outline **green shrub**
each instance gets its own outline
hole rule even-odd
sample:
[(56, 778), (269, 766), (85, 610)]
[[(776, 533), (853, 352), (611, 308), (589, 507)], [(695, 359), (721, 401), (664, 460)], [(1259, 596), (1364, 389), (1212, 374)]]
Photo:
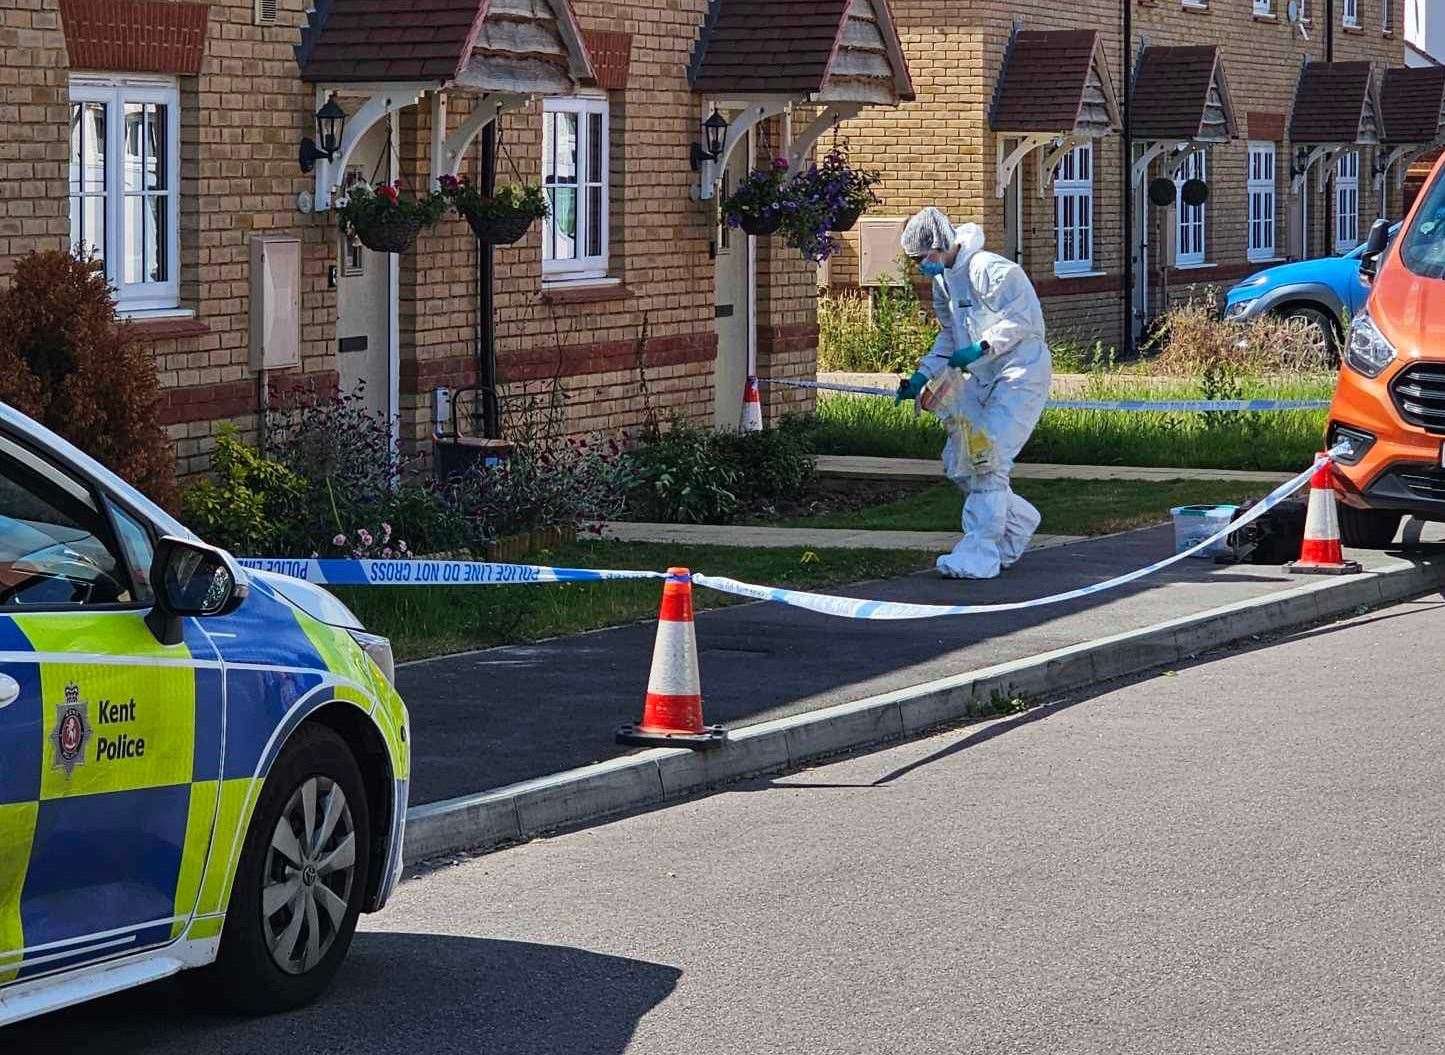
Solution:
[(628, 511), (635, 519), (671, 523), (728, 523), (753, 504), (796, 494), (812, 480), (815, 470), (812, 449), (813, 421), (791, 416), (777, 426), (754, 433), (714, 432), (676, 418), (665, 432), (643, 436), (625, 456)]
[(680, 419), (675, 419), (667, 431), (646, 438), (626, 456), (632, 481), (628, 496), (628, 508), (638, 519), (665, 523), (722, 523), (732, 519), (739, 507), (737, 466), (717, 442), (713, 433)]
[(182, 513), (189, 526), (208, 541), (242, 555), (284, 555), (307, 542), (294, 514), (306, 497), (306, 481), (284, 465), (267, 458), (241, 440), (232, 425), (222, 425), (212, 460), (213, 478), (194, 485), (182, 495)]

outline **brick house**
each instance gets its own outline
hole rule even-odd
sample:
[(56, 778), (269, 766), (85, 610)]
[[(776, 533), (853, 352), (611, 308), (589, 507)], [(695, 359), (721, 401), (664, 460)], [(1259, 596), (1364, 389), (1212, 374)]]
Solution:
[[(1036, 282), (1053, 333), (1117, 345), (1124, 329), (1123, 71), (1132, 70), (1131, 190), (1133, 283), (1129, 315), (1140, 334), (1164, 302), (1227, 284), (1269, 262), (1345, 250), (1364, 238), (1374, 217), (1401, 215), (1403, 176), (1411, 160), (1440, 136), (1441, 70), (1406, 70), (1397, 0), (1133, 0), (1131, 42), (1123, 48), (1120, 0), (1062, 5), (1025, 0), (987, 5), (966, 0), (941, 20), (935, 4), (895, 0), (894, 11), (918, 98), (892, 111), (871, 111), (846, 124), (854, 161), (882, 171), (885, 201), (832, 264), (829, 279), (835, 285), (869, 284), (892, 268), (898, 223), (917, 207), (936, 203), (955, 218), (981, 221), (994, 248), (1022, 262)], [(1196, 206), (1182, 200), (1182, 187), (1190, 177), (1205, 181), (1209, 198)], [(1175, 183), (1157, 188), (1163, 206), (1149, 204), (1149, 185), (1161, 179)]]
[[(633, 428), (644, 418), (643, 382), (655, 409), (709, 424), (737, 425), (745, 375), (812, 376), (816, 357), (815, 269), (779, 242), (718, 230), (714, 180), (738, 179), (752, 157), (784, 152), (797, 163), (835, 120), (913, 97), (900, 43), (883, 0), (293, 0), (0, 0), (0, 167), (9, 179), (0, 207), (0, 282), (27, 251), (84, 245), (102, 257), (122, 309), (154, 347), (182, 472), (202, 471), (222, 422), (250, 435), (273, 390), (299, 382), (351, 392), (362, 381), (370, 407), (391, 416), (403, 443), (425, 448), (436, 426), (437, 392), (493, 383), (504, 399), (529, 385), (556, 382), (567, 392), (567, 428), (576, 433)], [(342, 240), (328, 207), (337, 188), (354, 179), (397, 179), (419, 191), (446, 171), (481, 177), (489, 161), (500, 179), (542, 182), (555, 214), (515, 245), (482, 250), (464, 222), (447, 219), (403, 254), (376, 254)], [(339, 152), (304, 173), (297, 160), (303, 137), (316, 137), (316, 111), (333, 98), (347, 117)], [(730, 119), (725, 152), (715, 161), (693, 156), (713, 109)], [(767, 415), (810, 404), (804, 393), (765, 393)]]

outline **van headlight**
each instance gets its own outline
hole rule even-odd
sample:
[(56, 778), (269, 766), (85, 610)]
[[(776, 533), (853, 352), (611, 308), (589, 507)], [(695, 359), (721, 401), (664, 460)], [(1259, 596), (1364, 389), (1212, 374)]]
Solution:
[(1368, 378), (1377, 377), (1396, 357), (1396, 350), (1382, 335), (1366, 312), (1362, 311), (1353, 319), (1348, 332), (1343, 360), (1353, 369)]
[(362, 649), (375, 663), (385, 676), (389, 684), (395, 687), (395, 665), (391, 642), (385, 637), (357, 630), (349, 630), (350, 635)]

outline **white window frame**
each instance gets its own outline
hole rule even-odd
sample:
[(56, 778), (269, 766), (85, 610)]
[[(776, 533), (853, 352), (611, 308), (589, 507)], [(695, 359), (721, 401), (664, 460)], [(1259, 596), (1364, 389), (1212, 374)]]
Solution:
[(1189, 206), (1182, 202), (1182, 187), (1191, 177), (1207, 181), (1208, 166), (1207, 153), (1202, 150), (1193, 150), (1181, 163), (1175, 173), (1176, 197), (1174, 267), (1193, 267), (1203, 265), (1207, 259), (1207, 202), (1198, 206)]
[(1248, 143), (1246, 183), (1248, 206), (1247, 231), (1247, 259), (1252, 262), (1272, 260), (1276, 257), (1277, 233), (1277, 182), (1276, 178), (1277, 150), (1275, 143), (1266, 141), (1256, 141)]
[[(607, 277), (609, 264), (610, 162), (611, 142), (609, 100), (604, 97), (579, 96), (570, 98), (545, 99), (543, 107), (544, 123), (550, 120), (549, 115), (557, 113), (574, 113), (578, 115), (577, 233), (575, 242), (585, 248), (592, 232), (586, 201), (586, 189), (600, 187), (601, 193), (599, 253), (568, 259), (552, 258), (553, 233), (551, 216), (543, 224), (543, 280), (562, 281), (602, 279)], [(600, 154), (601, 174), (598, 180), (584, 179), (589, 151), (590, 124), (589, 115), (600, 114), (602, 143)], [(549, 162), (544, 155), (541, 171), (545, 189)], [(542, 137), (544, 154), (550, 138), (544, 132)]]
[[(105, 238), (104, 254), (106, 275), (115, 292), (118, 311), (129, 313), (175, 309), (179, 306), (180, 238), (180, 101), (178, 84), (174, 78), (145, 78), (128, 75), (89, 74), (72, 76), (69, 86), (71, 104), (99, 103), (106, 105)], [(124, 109), (127, 104), (158, 104), (167, 106), (167, 246), (168, 276), (164, 282), (125, 282), (125, 202)]]
[[(1093, 271), (1094, 232), (1093, 227), (1093, 181), (1094, 159), (1093, 143), (1077, 145), (1056, 164), (1053, 183), (1054, 217), (1053, 221), (1056, 244), (1054, 271), (1059, 276), (1085, 274)], [(1081, 169), (1087, 169), (1087, 176), (1079, 176)], [(1087, 243), (1087, 249), (1079, 248), (1082, 241)], [(1070, 222), (1064, 223), (1066, 212)]]
[(1392, 0), (1381, 0), (1381, 29), (1382, 33), (1389, 33), (1393, 31), (1393, 17)]
[(1359, 244), (1360, 179), (1360, 153), (1357, 149), (1340, 152), (1337, 162), (1335, 184), (1335, 229), (1334, 246), (1337, 253), (1347, 252)]
[(1341, 17), (1342, 25), (1347, 28), (1359, 28), (1360, 24), (1359, 11), (1359, 0), (1342, 0), (1341, 11)]

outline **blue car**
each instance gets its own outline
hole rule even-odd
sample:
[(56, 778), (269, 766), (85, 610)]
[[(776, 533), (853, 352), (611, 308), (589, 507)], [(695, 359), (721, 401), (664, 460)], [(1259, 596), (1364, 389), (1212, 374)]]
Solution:
[[(1226, 321), (1246, 323), (1267, 314), (1295, 320), (1309, 328), (1318, 348), (1332, 357), (1336, 354), (1345, 324), (1364, 304), (1370, 289), (1360, 278), (1360, 260), (1366, 246), (1362, 243), (1346, 254), (1294, 262), (1270, 267), (1258, 272), (1231, 288), (1226, 295), (1224, 317)], [(1392, 239), (1400, 224), (1396, 224), (1389, 229)]]

